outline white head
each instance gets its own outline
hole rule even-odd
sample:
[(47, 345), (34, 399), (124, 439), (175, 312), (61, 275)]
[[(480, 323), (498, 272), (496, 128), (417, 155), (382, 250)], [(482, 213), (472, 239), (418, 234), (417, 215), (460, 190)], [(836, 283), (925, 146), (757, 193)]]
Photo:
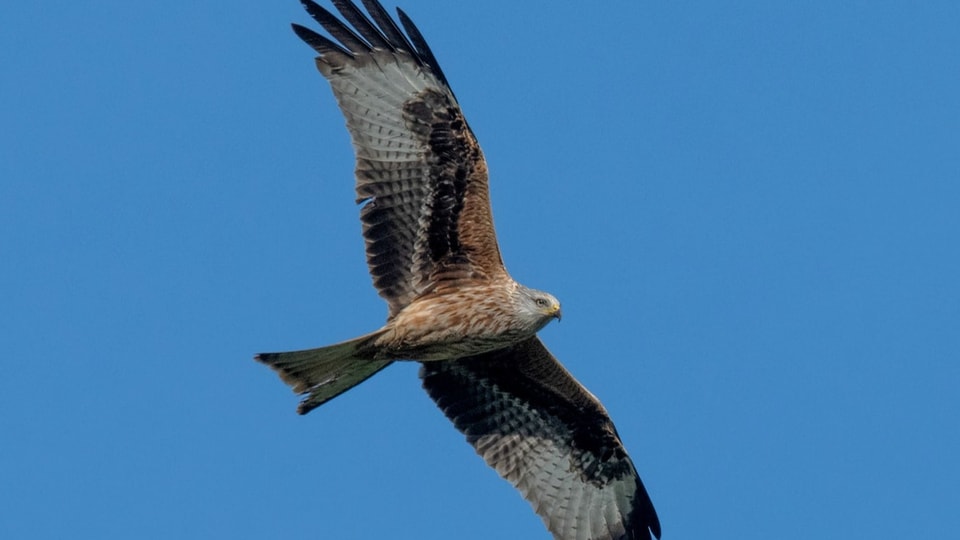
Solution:
[(548, 293), (519, 285), (515, 295), (517, 315), (525, 326), (535, 333), (541, 329), (554, 319), (560, 320), (562, 315), (560, 303), (554, 296)]

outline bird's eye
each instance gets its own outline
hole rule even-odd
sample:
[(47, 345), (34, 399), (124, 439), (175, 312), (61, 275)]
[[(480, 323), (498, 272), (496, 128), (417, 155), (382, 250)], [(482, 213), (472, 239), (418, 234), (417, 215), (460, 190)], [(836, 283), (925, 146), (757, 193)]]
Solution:
[(535, 302), (537, 306), (543, 308), (548, 306), (548, 302), (546, 299), (542, 298), (536, 298)]

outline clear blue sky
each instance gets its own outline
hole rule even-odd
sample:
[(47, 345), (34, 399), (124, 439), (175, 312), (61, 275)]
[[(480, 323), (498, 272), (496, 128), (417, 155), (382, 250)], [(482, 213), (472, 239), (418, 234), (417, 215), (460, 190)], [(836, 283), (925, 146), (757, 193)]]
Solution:
[[(518, 281), (555, 293), (564, 303), (564, 320), (541, 333), (551, 350), (606, 404), (657, 506), (666, 538), (949, 538), (959, 532), (960, 427), (960, 2), (737, 2), (721, 6), (690, 2), (436, 2), (405, 0), (402, 4), (432, 44), (488, 157), (496, 222), (507, 265)], [(550, 538), (525, 501), (478, 458), (419, 387), (416, 364), (397, 365), (306, 417), (295, 415), (296, 396), (252, 356), (257, 352), (320, 346), (373, 330), (386, 313), (366, 274), (352, 185), (353, 151), (330, 91), (288, 24), (311, 22), (295, 0), (250, 2), (4, 2), (0, 16), (0, 343), (4, 349), (0, 385), (0, 538), (372, 538), (433, 539)]]

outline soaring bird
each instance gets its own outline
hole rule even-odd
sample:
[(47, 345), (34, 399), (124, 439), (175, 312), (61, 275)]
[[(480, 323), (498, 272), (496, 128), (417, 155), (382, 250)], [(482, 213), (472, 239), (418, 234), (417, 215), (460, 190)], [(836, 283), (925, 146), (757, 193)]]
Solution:
[(316, 67), (330, 84), (346, 122), (356, 154), (355, 184), (369, 268), (376, 288), (388, 305), (387, 323), (374, 332), (330, 346), (300, 351), (257, 354), (256, 359), (274, 369), (295, 392), (305, 395), (297, 410), (302, 415), (343, 393), (398, 360), (420, 361), (423, 387), (487, 463), (522, 493), (557, 540), (603, 540), (660, 537), (660, 523), (651, 501), (603, 405), (558, 362), (535, 334), (551, 321), (561, 317), (560, 302), (550, 294), (516, 283), (506, 271), (500, 254), (490, 208), (487, 167), (482, 152), (435, 57), (418, 29), (403, 11), (397, 10), (403, 32), (377, 0), (362, 0), (369, 15), (347, 0), (332, 0), (345, 22), (311, 0), (302, 0), (305, 8), (333, 39), (293, 23), (293, 31), (317, 52)]

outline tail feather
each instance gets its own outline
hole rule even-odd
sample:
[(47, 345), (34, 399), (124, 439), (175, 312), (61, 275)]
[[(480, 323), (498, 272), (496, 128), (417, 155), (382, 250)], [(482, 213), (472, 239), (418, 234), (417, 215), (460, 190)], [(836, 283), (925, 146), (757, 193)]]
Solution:
[(291, 386), (294, 392), (307, 395), (298, 407), (298, 414), (305, 414), (367, 379), (390, 364), (391, 360), (371, 360), (364, 358), (363, 349), (367, 345), (381, 333), (377, 332), (326, 347), (306, 350), (275, 353), (262, 353), (255, 356), (256, 360), (267, 365), (276, 371), (284, 382)]

